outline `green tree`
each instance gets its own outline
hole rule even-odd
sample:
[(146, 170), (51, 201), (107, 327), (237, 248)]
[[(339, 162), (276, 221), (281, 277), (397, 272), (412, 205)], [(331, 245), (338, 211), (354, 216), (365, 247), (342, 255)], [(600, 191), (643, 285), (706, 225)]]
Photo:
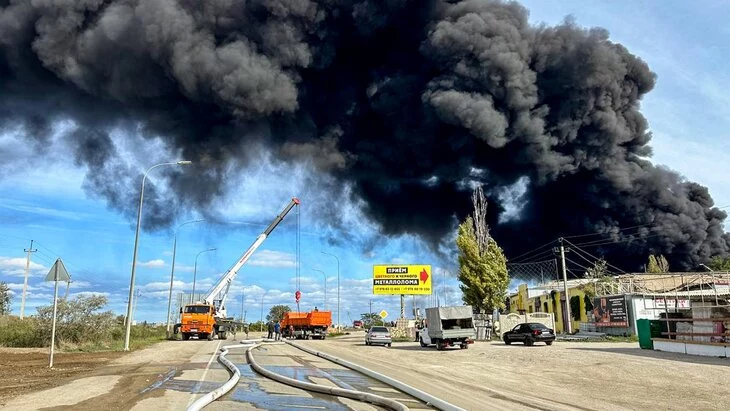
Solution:
[(580, 301), (580, 297), (578, 296), (572, 296), (570, 299), (570, 303), (571, 317), (575, 320), (577, 321), (581, 319)]
[(607, 266), (607, 262), (603, 259), (597, 259), (593, 264), (593, 266), (588, 268), (585, 274), (585, 278), (592, 279), (600, 279), (605, 277), (608, 275)]
[(610, 294), (615, 287), (616, 281), (610, 274), (607, 269), (608, 263), (603, 259), (599, 259), (594, 262), (592, 267), (588, 268), (585, 274), (585, 278), (596, 280), (596, 281), (579, 286), (583, 289), (585, 295), (584, 302), (587, 310), (593, 310), (592, 300), (598, 293), (600, 290), (601, 295)]
[(717, 256), (712, 258), (711, 263), (710, 261), (709, 266), (712, 270), (719, 271), (730, 271), (730, 257), (724, 257)]
[(283, 319), (285, 312), (291, 312), (291, 308), (286, 305), (276, 305), (271, 308), (269, 313), (266, 317), (268, 321), (280, 321)]
[(473, 196), (475, 218), (468, 216), (464, 222), (459, 226), (456, 241), (459, 252), (459, 273), (458, 277), (463, 295), (463, 302), (477, 309), (489, 312), (495, 309), (504, 308), (507, 288), (509, 284), (509, 277), (506, 265), (506, 259), (502, 250), (489, 234), (486, 224), (486, 203), (479, 186)]
[(0, 282), (0, 315), (9, 315), (11, 312), (12, 294), (11, 296), (9, 288), (5, 282)]
[(364, 313), (360, 315), (363, 322), (363, 325), (366, 329), (372, 326), (382, 326), (384, 323), (379, 314), (375, 313)]
[(648, 260), (647, 269), (646, 271), (649, 273), (664, 273), (669, 272), (669, 264), (666, 258), (662, 255), (656, 256), (650, 255)]

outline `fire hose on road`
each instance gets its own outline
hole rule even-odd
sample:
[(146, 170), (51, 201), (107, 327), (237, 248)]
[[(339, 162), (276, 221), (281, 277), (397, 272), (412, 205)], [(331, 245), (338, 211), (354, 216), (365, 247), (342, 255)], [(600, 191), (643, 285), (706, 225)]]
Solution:
[(409, 410), (406, 406), (394, 400), (374, 394), (337, 387), (333, 387), (300, 381), (270, 371), (259, 365), (253, 357), (252, 350), (264, 344), (282, 344), (260, 339), (257, 340), (244, 340), (238, 345), (223, 346), (217, 360), (232, 372), (232, 377), (220, 387), (201, 397), (188, 407), (187, 411), (198, 411), (230, 391), (240, 381), (240, 372), (237, 366), (225, 357), (231, 348), (247, 348), (246, 354), (249, 364), (256, 372), (281, 383), (305, 390), (349, 398), (382, 406), (391, 410), (402, 411)]

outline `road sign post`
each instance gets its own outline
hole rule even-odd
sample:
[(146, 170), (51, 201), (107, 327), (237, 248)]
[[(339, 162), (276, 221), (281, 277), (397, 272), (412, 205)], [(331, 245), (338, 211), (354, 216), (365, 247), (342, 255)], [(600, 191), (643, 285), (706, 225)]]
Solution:
[(51, 343), (49, 357), (49, 368), (53, 368), (53, 360), (55, 345), (55, 337), (57, 314), (57, 307), (58, 285), (58, 281), (65, 281), (70, 282), (70, 277), (65, 267), (60, 258), (58, 258), (49, 272), (44, 281), (54, 281), (54, 294), (53, 307), (52, 328)]

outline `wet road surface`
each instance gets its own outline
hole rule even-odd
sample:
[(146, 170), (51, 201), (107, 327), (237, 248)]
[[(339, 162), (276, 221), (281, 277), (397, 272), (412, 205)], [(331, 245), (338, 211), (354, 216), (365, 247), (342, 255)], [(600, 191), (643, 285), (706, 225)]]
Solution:
[[(227, 358), (237, 365), (241, 373), (241, 378), (237, 386), (227, 394), (205, 408), (206, 410), (227, 409), (299, 410), (313, 409), (317, 410), (382, 410), (382, 407), (350, 399), (306, 391), (271, 380), (254, 372), (248, 364), (245, 356), (246, 348), (242, 345), (241, 348), (230, 348)], [(253, 350), (253, 357), (259, 365), (273, 372), (301, 381), (367, 392), (397, 400), (411, 409), (433, 409), (421, 401), (367, 376), (312, 355), (288, 345), (279, 343), (263, 345)], [(150, 386), (149, 390), (163, 390), (190, 394), (187, 405), (191, 404), (201, 396), (221, 386), (228, 378), (229, 372), (217, 360), (192, 363), (189, 370), (175, 375), (166, 375), (161, 380)]]

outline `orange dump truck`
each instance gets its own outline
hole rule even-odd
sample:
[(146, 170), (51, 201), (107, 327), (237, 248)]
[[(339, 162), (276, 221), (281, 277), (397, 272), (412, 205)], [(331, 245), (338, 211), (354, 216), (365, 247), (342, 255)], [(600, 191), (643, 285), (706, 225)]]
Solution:
[(284, 337), (303, 339), (315, 338), (322, 339), (326, 339), (327, 329), (332, 325), (332, 318), (331, 311), (314, 311), (310, 312), (289, 312), (285, 313), (281, 325), (282, 333)]

